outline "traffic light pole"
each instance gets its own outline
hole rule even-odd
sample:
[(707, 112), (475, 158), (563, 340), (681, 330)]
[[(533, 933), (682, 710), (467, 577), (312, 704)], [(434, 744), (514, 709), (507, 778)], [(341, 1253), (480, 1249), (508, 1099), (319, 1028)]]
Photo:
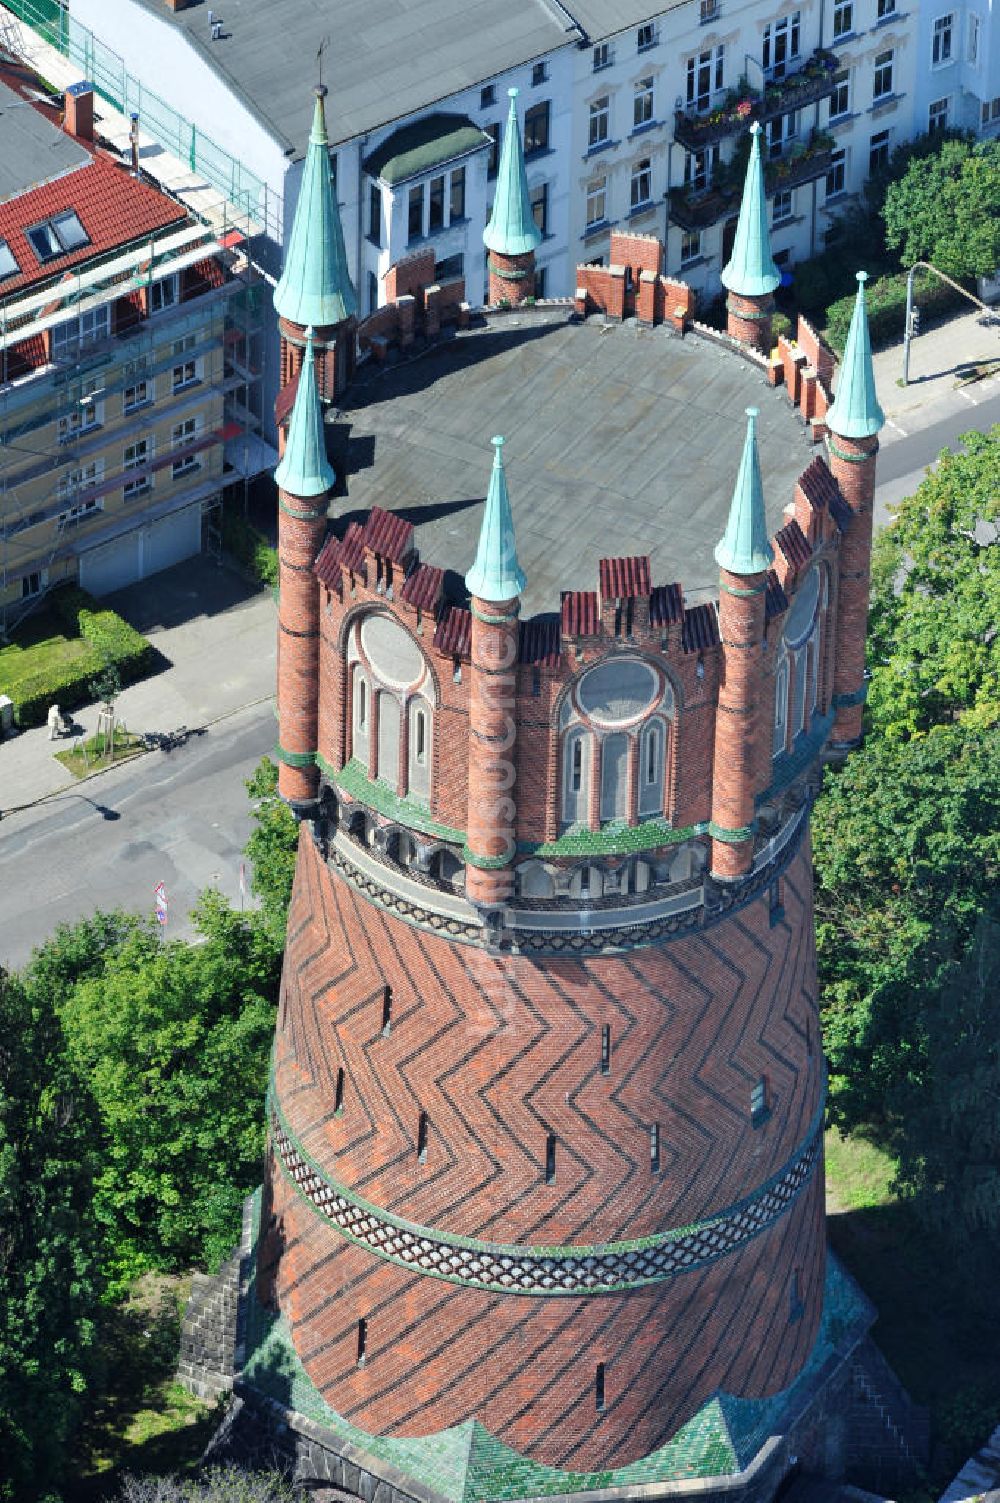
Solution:
[(948, 284), (977, 307), (983, 314), (990, 311), (985, 304), (957, 282), (927, 261), (918, 261), (910, 268), (907, 279), (902, 381), (903, 386), (908, 386), (910, 345), (913, 334), (919, 332), (919, 310), (913, 307), (913, 285), (915, 272), (919, 269), (926, 270)]

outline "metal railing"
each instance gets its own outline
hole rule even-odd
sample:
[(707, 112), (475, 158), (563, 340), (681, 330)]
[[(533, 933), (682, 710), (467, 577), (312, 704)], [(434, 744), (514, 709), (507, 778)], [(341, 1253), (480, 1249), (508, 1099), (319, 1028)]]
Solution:
[(86, 27), (74, 20), (58, 0), (3, 0), (7, 8), (42, 39), (80, 67), (81, 77), (92, 83), (99, 96), (126, 117), (138, 114), (140, 130), (195, 172), (201, 174), (237, 211), (258, 226), (268, 237), (280, 244), (282, 219), (280, 198), (268, 184), (128, 71), (124, 59)]

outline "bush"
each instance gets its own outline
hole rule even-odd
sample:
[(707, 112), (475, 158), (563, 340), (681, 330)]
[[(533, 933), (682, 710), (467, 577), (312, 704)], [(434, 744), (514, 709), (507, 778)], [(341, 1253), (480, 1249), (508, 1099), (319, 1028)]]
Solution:
[[(899, 341), (904, 335), (907, 279), (905, 272), (881, 278), (866, 288), (866, 301), (872, 347), (879, 348)], [(940, 317), (963, 306), (965, 299), (946, 284), (922, 278), (915, 281), (914, 301), (924, 317), (930, 319)], [(827, 311), (825, 337), (838, 354), (843, 354), (856, 296), (852, 293), (831, 304)]]
[(796, 302), (804, 312), (811, 313), (825, 308), (829, 300), (831, 292), (829, 277), (819, 257), (797, 265), (794, 272), (793, 288)]
[(54, 615), (66, 625), (68, 635), (79, 635), (90, 650), (71, 664), (60, 664), (5, 681), (3, 688), (14, 702), (16, 723), (22, 727), (43, 724), (51, 704), (58, 703), (65, 711), (91, 701), (90, 683), (110, 666), (116, 670), (123, 686), (142, 678), (152, 670), (158, 656), (149, 641), (113, 611), (101, 608), (93, 597), (75, 585), (54, 590), (49, 602)]
[(222, 540), (224, 548), (262, 584), (272, 590), (278, 587), (278, 561), (276, 548), (272, 547), (264, 533), (227, 507), (223, 514)]
[(780, 337), (791, 338), (793, 334), (793, 324), (789, 316), (781, 312), (776, 312), (772, 318), (772, 340), (775, 345)]

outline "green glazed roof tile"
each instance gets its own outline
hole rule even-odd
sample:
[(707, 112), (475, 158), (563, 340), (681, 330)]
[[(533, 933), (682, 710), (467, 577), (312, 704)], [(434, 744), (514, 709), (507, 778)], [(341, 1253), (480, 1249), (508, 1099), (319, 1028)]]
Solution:
[(495, 197), (489, 222), (483, 233), (483, 240), (488, 249), (505, 256), (518, 256), (535, 250), (543, 238), (534, 219), (526, 175), (516, 108), (517, 89), (508, 89), (510, 105), (497, 176)]
[(834, 400), (826, 415), (826, 424), (833, 433), (846, 438), (860, 438), (874, 436), (883, 428), (885, 419), (876, 394), (864, 290), (867, 273), (857, 272), (858, 289)]
[(312, 331), (310, 327), (291, 417), (284, 453), (274, 473), (275, 483), (290, 496), (304, 498), (322, 495), (334, 487), (336, 476), (326, 456), (324, 428), (316, 381)]
[(757, 408), (746, 408), (748, 421), (745, 441), (725, 534), (715, 549), (715, 558), (720, 567), (733, 574), (748, 576), (762, 573), (769, 569), (774, 557), (768, 537), (765, 508), (756, 438)]
[(299, 194), (281, 276), (274, 293), (274, 307), (279, 315), (300, 326), (325, 327), (338, 324), (357, 312), (357, 299), (349, 277), (342, 227), (331, 174), (324, 104), (325, 90), (321, 85), (316, 91), (314, 118), (303, 168)]
[(731, 258), (721, 274), (722, 283), (730, 291), (740, 296), (753, 297), (769, 294), (779, 285), (780, 275), (771, 255), (765, 184), (760, 152), (760, 125), (755, 121), (751, 127), (752, 144)]
[(454, 159), (487, 146), (490, 138), (465, 115), (438, 112), (425, 117), (395, 131), (364, 160), (363, 167), (367, 174), (393, 186)]
[(496, 451), (484, 511), (476, 560), (464, 579), (471, 595), (485, 601), (501, 603), (513, 600), (523, 592), (527, 582), (518, 562), (512, 515), (502, 458), (503, 437), (492, 438)]

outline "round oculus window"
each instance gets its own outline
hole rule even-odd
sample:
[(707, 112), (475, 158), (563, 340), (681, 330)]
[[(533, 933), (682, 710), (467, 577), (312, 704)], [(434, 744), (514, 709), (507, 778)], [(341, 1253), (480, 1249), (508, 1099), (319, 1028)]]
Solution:
[(413, 684), (422, 678), (425, 665), (421, 652), (407, 632), (390, 617), (373, 613), (363, 620), (360, 631), (362, 648), (376, 675), (385, 684), (401, 688)]
[(613, 725), (627, 723), (641, 716), (660, 695), (659, 679), (649, 665), (639, 660), (615, 658), (599, 664), (584, 674), (577, 687), (577, 700), (584, 713), (599, 724)]

